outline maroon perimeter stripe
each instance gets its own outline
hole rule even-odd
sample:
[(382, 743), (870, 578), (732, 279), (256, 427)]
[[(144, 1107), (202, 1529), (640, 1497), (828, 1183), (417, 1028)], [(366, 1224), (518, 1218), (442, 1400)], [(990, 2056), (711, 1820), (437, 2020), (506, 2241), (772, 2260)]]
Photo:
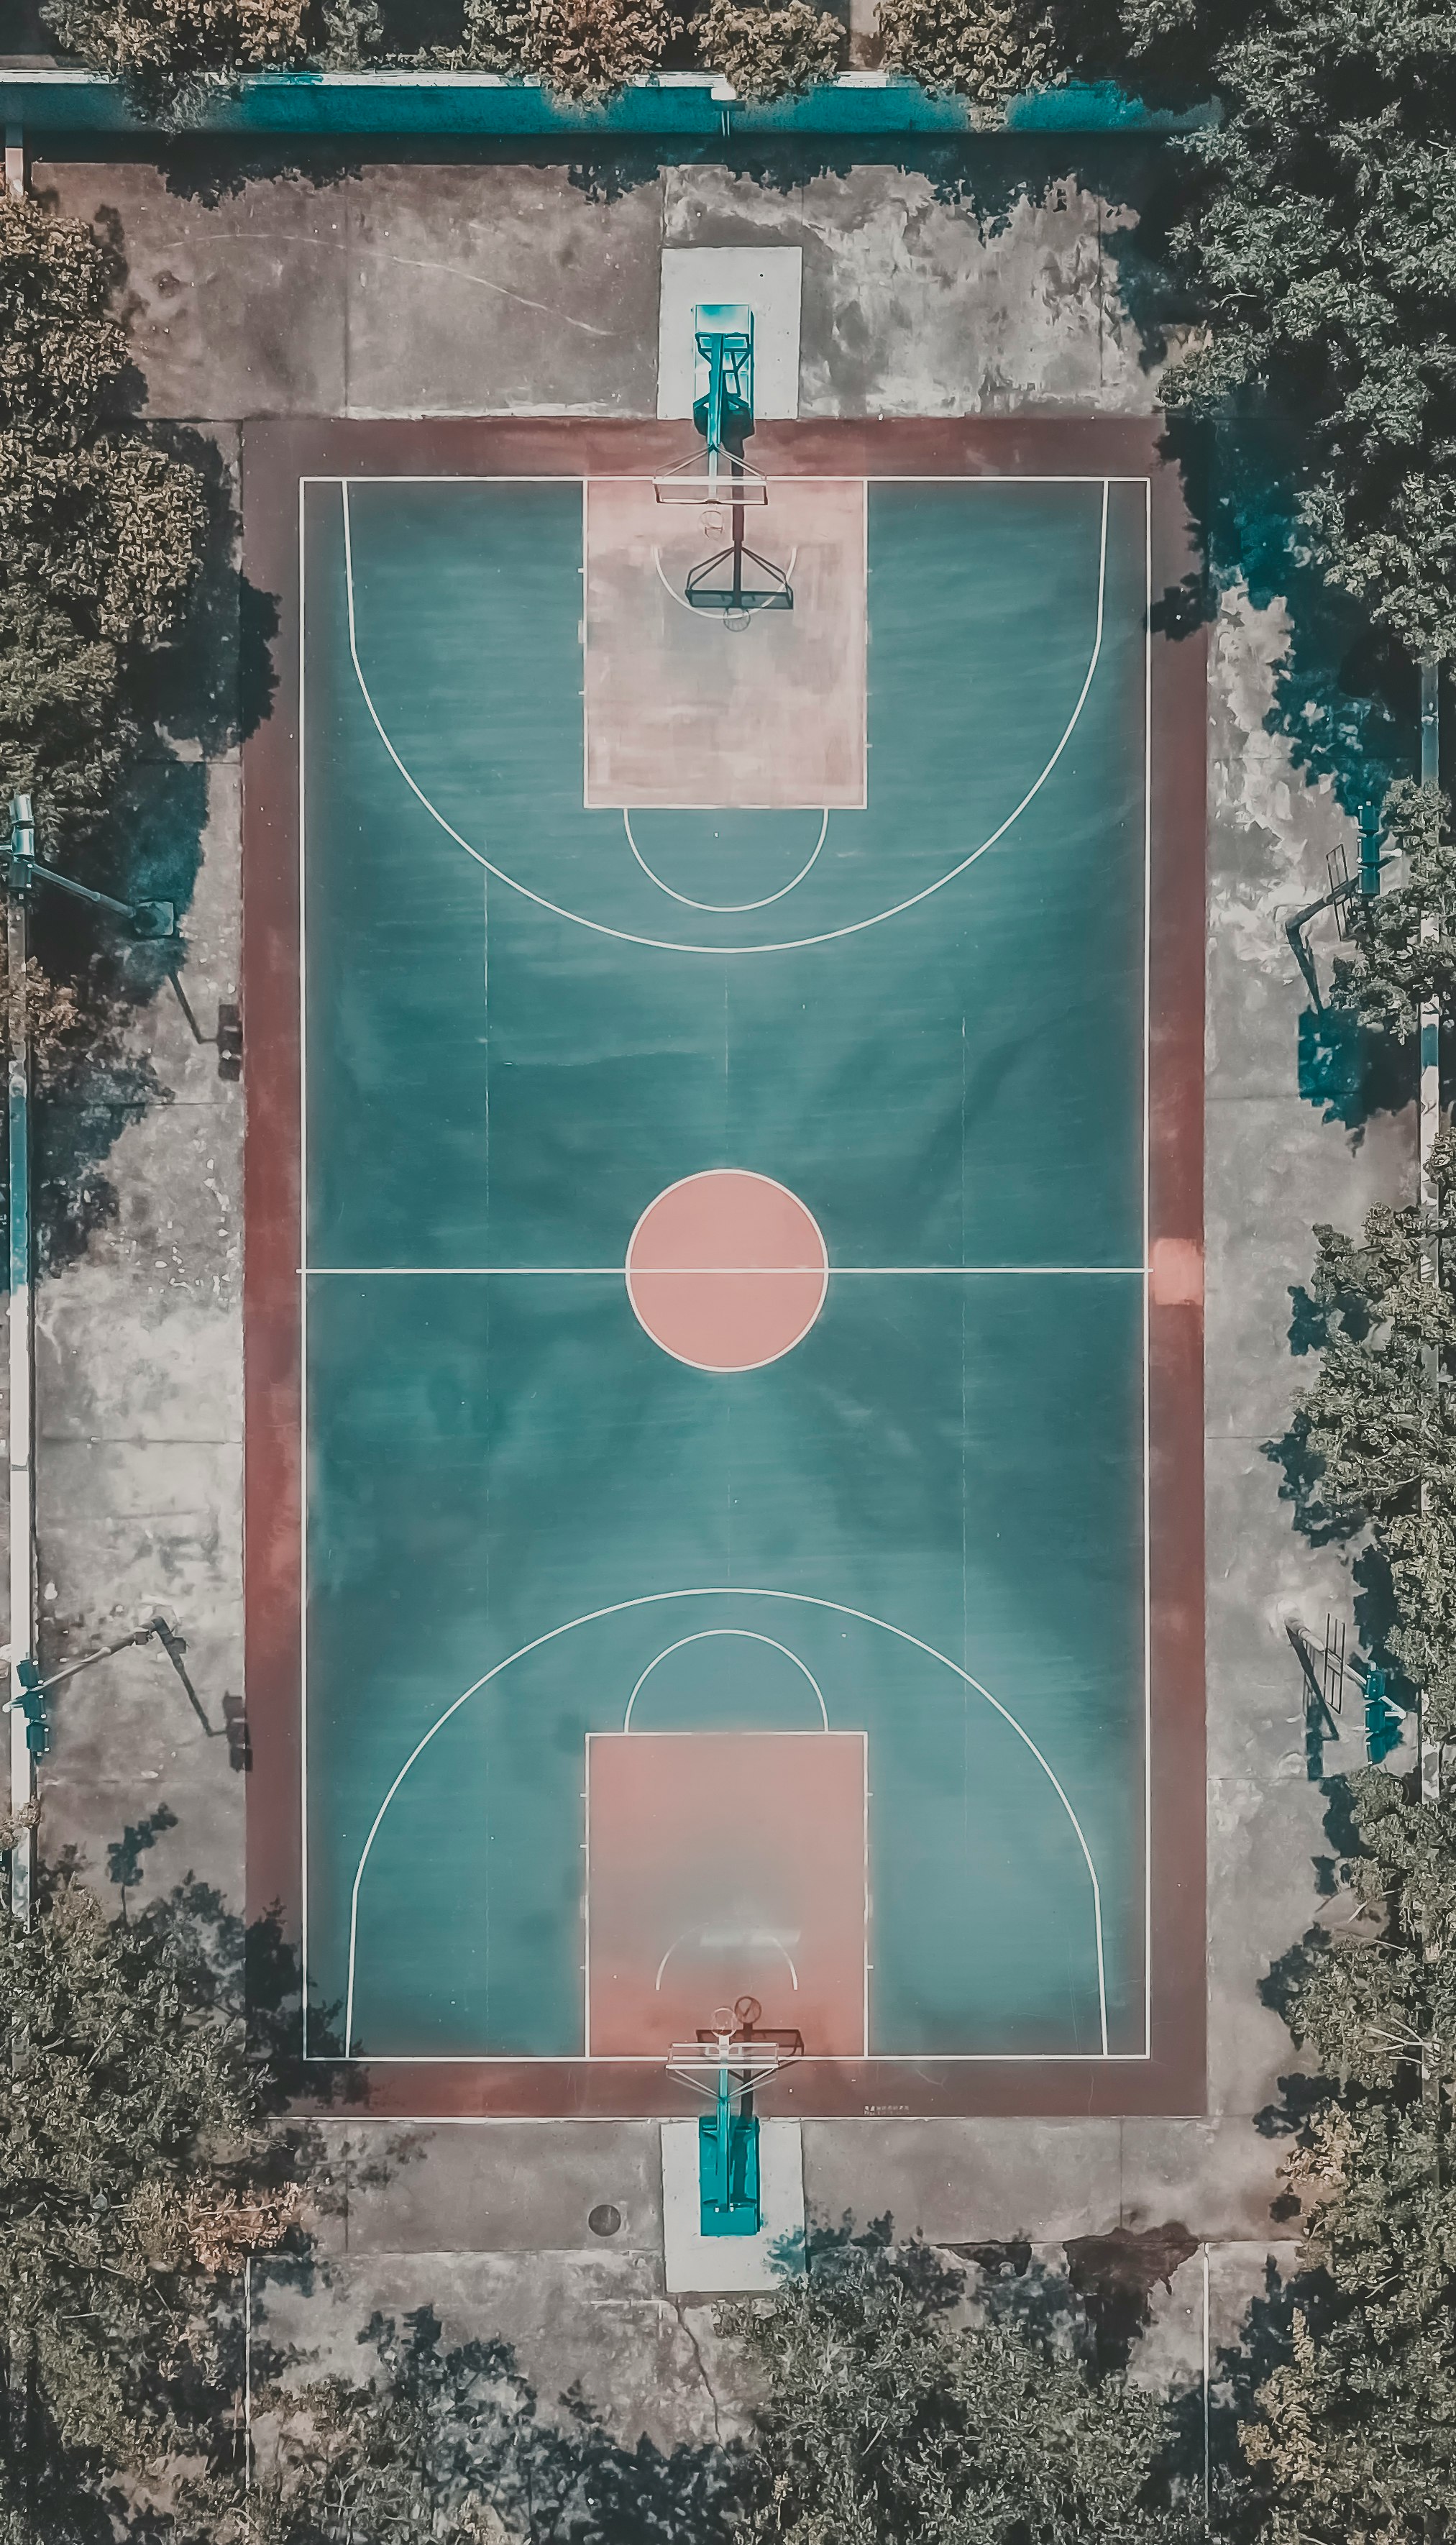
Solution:
[[(1205, 2107), (1202, 1225), (1206, 635), (1156, 610), (1153, 644), (1150, 1095), (1150, 1434), (1152, 1753), (1152, 2056), (1145, 2061), (799, 2062), (776, 2081), (773, 2109), (785, 2113), (1195, 2114)], [(305, 476), (648, 474), (683, 457), (686, 426), (552, 421), (309, 421), (249, 424), (243, 436), (244, 567), (249, 583), (277, 603), (269, 708), (244, 745), (244, 990), (247, 1042), (245, 1252), (247, 1702), (254, 1756), (246, 1815), (249, 1922), (276, 1915), (295, 1948), (300, 1921), (300, 1206), (298, 996), (298, 480)], [(755, 435), (754, 462), (768, 475), (1148, 477), (1151, 488), (1154, 599), (1179, 585), (1196, 562), (1177, 470), (1164, 457), (1158, 421), (1018, 417), (1009, 419), (764, 424)], [(317, 2064), (317, 2090), (382, 2115), (610, 2115), (681, 2109), (681, 2098), (656, 2067), (612, 2062)]]

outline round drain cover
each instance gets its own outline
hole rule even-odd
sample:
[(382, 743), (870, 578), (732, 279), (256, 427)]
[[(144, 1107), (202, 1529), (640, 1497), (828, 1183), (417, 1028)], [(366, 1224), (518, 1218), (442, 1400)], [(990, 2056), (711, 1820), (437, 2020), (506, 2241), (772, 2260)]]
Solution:
[(605, 2238), (616, 2235), (622, 2224), (621, 2212), (612, 2203), (601, 2203), (590, 2211), (588, 2224), (593, 2234)]

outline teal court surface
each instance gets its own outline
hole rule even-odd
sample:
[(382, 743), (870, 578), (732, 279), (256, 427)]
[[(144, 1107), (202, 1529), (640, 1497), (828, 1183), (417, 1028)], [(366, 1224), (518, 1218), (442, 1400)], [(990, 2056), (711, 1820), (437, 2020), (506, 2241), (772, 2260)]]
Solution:
[(1142, 425), (766, 428), (753, 448), (769, 485), (751, 536), (789, 575), (794, 607), (734, 623), (682, 598), (705, 534), (699, 513), (654, 503), (653, 474), (691, 444), (676, 427), (346, 425), (256, 428), (244, 452), (248, 573), (283, 600), (274, 708), (248, 747), (248, 1582), (252, 1908), (281, 1908), (301, 1958), (308, 2059), (321, 2078), (346, 2062), (376, 2109), (542, 2113), (682, 2108), (665, 2071), (672, 2047), (745, 1995), (804, 2046), (775, 2089), (785, 2110), (1196, 2110), (1202, 2102), (1201, 1249), (1202, 638), (1163, 628), (1158, 603), (1185, 569), (1178, 488)]

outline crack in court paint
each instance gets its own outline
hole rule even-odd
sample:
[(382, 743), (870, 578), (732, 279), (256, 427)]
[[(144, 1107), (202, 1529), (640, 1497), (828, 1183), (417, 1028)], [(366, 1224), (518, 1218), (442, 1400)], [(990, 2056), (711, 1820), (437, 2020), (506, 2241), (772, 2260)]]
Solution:
[[(704, 1598), (743, 1598), (780, 1601), (842, 1615), (880, 1629), (944, 1666), (1001, 1717), (1034, 1758), (1052, 1787), (1072, 1827), (1088, 1872), (1092, 1898), (1099, 2013), (1100, 2058), (1109, 2058), (1103, 1927), (1099, 1879), (1087, 1839), (1069, 1796), (1044, 1753), (1009, 1709), (956, 1662), (905, 1629), (842, 1602), (818, 1596), (780, 1590), (719, 1585), (640, 1595), (567, 1620), (537, 1636), (493, 1666), (446, 1707), (411, 1751), (383, 1797), (362, 1849), (351, 1892), (344, 2047), (344, 2058), (352, 2057), (357, 1975), (359, 1903), (362, 1883), (378, 1831), (405, 1778), (440, 1731), (470, 1699), (518, 1662), (582, 1626), (651, 1605)], [(1081, 2057), (1088, 2054), (1061, 2053), (1044, 2056)]]
[(349, 478), (341, 478), (349, 643), (356, 680), (367, 711), (387, 755), (419, 803), (450, 840), (487, 872), (546, 913), (605, 938), (648, 949), (720, 958), (798, 951), (849, 938), (912, 910), (953, 882), (1006, 836), (1040, 791), (1061, 759), (1081, 717), (1098, 664), (1103, 638), (1110, 479), (1099, 480), (1101, 493), (1098, 579), (1093, 645), (1078, 698), (1058, 744), (1030, 788), (994, 832), (946, 873), (905, 899), (865, 918), (795, 940), (748, 945), (708, 945), (661, 940), (610, 926), (569, 909), (536, 892), (495, 862), (463, 837), (430, 799), (395, 747), (376, 708), (359, 658)]

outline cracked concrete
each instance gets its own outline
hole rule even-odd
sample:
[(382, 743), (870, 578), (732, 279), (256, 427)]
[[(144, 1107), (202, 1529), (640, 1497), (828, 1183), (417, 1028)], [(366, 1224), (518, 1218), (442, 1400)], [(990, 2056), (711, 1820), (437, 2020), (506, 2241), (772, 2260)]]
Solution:
[[(705, 162), (572, 171), (546, 162), (220, 170), (211, 201), (146, 158), (37, 161), (35, 186), (75, 213), (115, 213), (126, 263), (131, 341), (152, 415), (190, 421), (229, 446), (237, 419), (260, 414), (520, 412), (651, 416), (655, 407), (657, 259), (663, 244), (775, 242), (804, 250), (804, 414), (1151, 409), (1159, 348), (1138, 320), (1127, 225), (1148, 158), (1108, 150), (1081, 169), (991, 142), (915, 165), (734, 171)], [(951, 2246), (1025, 2237), (1038, 2245), (1176, 2222), (1208, 2247), (1214, 2340), (1234, 2340), (1245, 2303), (1287, 2253), (1270, 2212), (1279, 2145), (1257, 2129), (1291, 2050), (1257, 1984), (1316, 1910), (1322, 1801), (1306, 1775), (1300, 1693), (1284, 1623), (1350, 1615), (1347, 1558), (1298, 1542), (1266, 1444), (1282, 1434), (1300, 1367), (1289, 1355), (1290, 1290), (1308, 1275), (1314, 1219), (1354, 1223), (1367, 1203), (1412, 1190), (1412, 1124), (1384, 1116), (1351, 1133), (1298, 1093), (1299, 982), (1282, 922), (1326, 885), (1325, 860), (1351, 828), (1270, 719), (1286, 618), (1232, 596), (1219, 622), (1210, 682), (1206, 1360), (1210, 2111), (1124, 2122), (809, 2122), (803, 2135), (808, 2197), (823, 2218), (892, 2216)], [(160, 1599), (178, 1615), (208, 1710), (241, 1686), (239, 1163), (242, 1100), (163, 1000), (134, 1028), (166, 1100), (118, 1125), (106, 1168), (117, 1205), (80, 1260), (40, 1290), (40, 1568), (48, 1652), (72, 1653)], [(361, 2144), (336, 2150), (347, 2192), (309, 2290), (269, 2282), (260, 2303), (343, 2363), (368, 2311), (434, 2304), (448, 2325), (509, 2339), (545, 2399), (579, 2381), (621, 2435), (700, 2440), (741, 2426), (743, 2375), (702, 2307), (665, 2299), (656, 2136), (651, 2124), (468, 2125), (401, 2133), (382, 2181), (363, 2162), (380, 2126), (329, 2124)], [(143, 1861), (148, 1889), (192, 1867), (240, 1896), (243, 1786), (152, 1649), (83, 1678), (65, 1696), (45, 1776), (45, 1844), (76, 1843), (100, 1873), (107, 1846), (165, 1802), (178, 1816)], [(204, 1023), (237, 987), (238, 770), (232, 749), (212, 752), (185, 984)], [(1202, 2258), (1193, 2258), (1157, 2302), (1140, 2372), (1187, 2378), (1202, 2352)], [(608, 2199), (624, 2223), (607, 2251), (587, 2221)]]

